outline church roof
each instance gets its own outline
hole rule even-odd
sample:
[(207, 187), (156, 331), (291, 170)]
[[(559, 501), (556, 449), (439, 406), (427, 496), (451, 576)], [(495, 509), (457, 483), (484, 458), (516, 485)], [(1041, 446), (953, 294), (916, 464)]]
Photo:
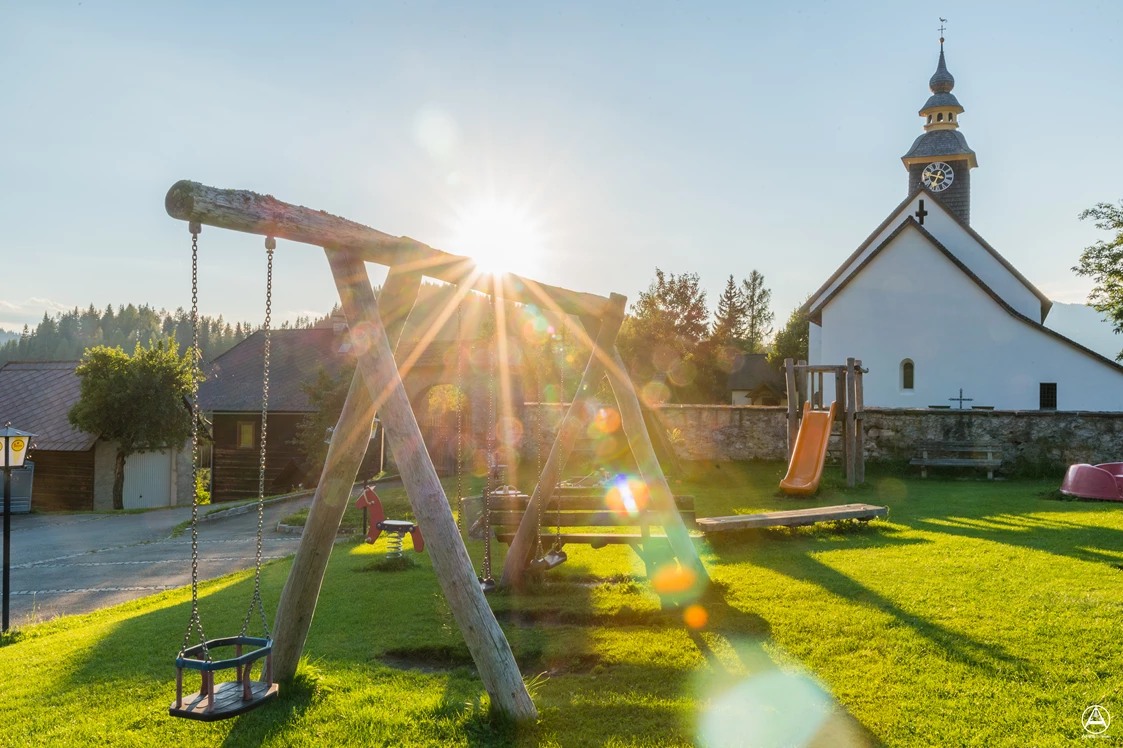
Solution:
[(918, 136), (907, 153), (901, 159), (907, 164), (912, 159), (957, 156), (966, 156), (972, 167), (977, 166), (976, 156), (973, 150), (969, 147), (963, 134), (957, 130), (942, 129), (929, 131)]
[[(1041, 302), (1041, 322), (1047, 317), (1052, 301), (1038, 289), (992, 246), (953, 211), (948, 208), (936, 193), (931, 193), (921, 185), (913, 190), (837, 269), (808, 299), (801, 308), (804, 313), (810, 313), (812, 322), (821, 323), (821, 309), (831, 296), (824, 297), (825, 293), (835, 282), (839, 280), (880, 234), (893, 223), (918, 195), (922, 194), (936, 204), (1007, 270)], [(864, 266), (864, 262), (851, 272), (849, 276), (839, 287), (843, 285)]]
[(940, 93), (931, 95), (919, 112), (922, 115), (930, 109), (954, 107), (962, 111), (963, 107), (959, 103), (954, 94), (948, 93)]
[(903, 232), (909, 229), (915, 229), (935, 248), (942, 253), (980, 288), (985, 292), (1007, 313), (1021, 322), (1118, 371), (1123, 372), (1123, 365), (1100, 354), (1026, 316), (1014, 308), (918, 222), (914, 217), (909, 216), (866, 257), (854, 272), (847, 277), (823, 300), (822, 305), (826, 305), (855, 277)]
[(930, 79), (929, 86), (933, 94), (950, 93), (954, 86), (955, 82), (954, 77), (951, 75), (946, 66), (943, 48), (943, 39), (941, 39), (941, 45), (939, 59), (937, 69)]

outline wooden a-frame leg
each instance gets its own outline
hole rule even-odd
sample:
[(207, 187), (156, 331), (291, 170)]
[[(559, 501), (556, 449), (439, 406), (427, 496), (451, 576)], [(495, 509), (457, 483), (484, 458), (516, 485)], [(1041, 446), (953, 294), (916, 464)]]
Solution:
[(529, 562), (535, 550), (534, 541), (539, 521), (538, 508), (548, 503), (579, 435), (586, 424), (588, 405), (605, 371), (608, 352), (612, 350), (625, 313), (626, 297), (612, 293), (610, 309), (601, 322), (590, 357), (575, 395), (559, 428), (529, 504), (506, 554), (500, 587), (520, 586)]
[(517, 720), (534, 719), (538, 716), (508, 642), (484, 596), (449, 505), (424, 442), (384, 330), (364, 262), (344, 251), (327, 250), (328, 259), (351, 330), (359, 368), (378, 412), (417, 521), (423, 533), (436, 577), (496, 711)]
[(621, 424), (648, 490), (652, 505), (658, 513), (670, 546), (679, 561), (693, 570), (700, 581), (709, 582), (709, 577), (675, 504), (674, 498), (653, 448), (634, 386), (617, 349), (613, 345), (608, 372), (621, 416)]
[[(374, 404), (360, 372), (356, 370), (339, 418), (294, 561), (280, 599), (273, 630), (274, 647), (272, 656), (278, 680), (287, 681), (295, 675), (312, 620), (322, 581), (343, 514), (348, 504), (352, 487), (367, 450), (375, 413)], [(380, 313), (391, 339), (397, 340), (420, 289), (421, 275), (416, 272), (402, 272), (392, 267), (383, 286)]]

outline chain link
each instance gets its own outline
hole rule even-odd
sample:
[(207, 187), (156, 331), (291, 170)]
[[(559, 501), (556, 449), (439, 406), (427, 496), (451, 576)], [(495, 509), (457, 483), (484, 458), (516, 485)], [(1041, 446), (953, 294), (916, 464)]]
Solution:
[(271, 636), (261, 594), (261, 582), (264, 500), (266, 472), (268, 403), (270, 383), (271, 345), (271, 305), (273, 270), (273, 259), (276, 243), (274, 237), (267, 237), (265, 245), (267, 252), (267, 271), (265, 317), (263, 327), (263, 377), (258, 487), (259, 491), (254, 588), (249, 607), (244, 619), (241, 634), (245, 636), (255, 607), (259, 610), (266, 639)]
[(200, 416), (198, 390), (200, 362), (198, 301), (198, 236), (201, 231), (201, 224), (193, 221), (188, 225), (192, 236), (192, 271), (191, 316), (193, 337), (191, 352), (191, 403), (192, 425), (191, 433), (192, 477), (191, 550), (191, 616), (180, 651), (181, 658), (189, 646), (192, 633), (197, 627), (205, 661), (210, 661), (210, 655), (199, 611), (198, 597), (198, 498), (199, 441), (198, 426)]

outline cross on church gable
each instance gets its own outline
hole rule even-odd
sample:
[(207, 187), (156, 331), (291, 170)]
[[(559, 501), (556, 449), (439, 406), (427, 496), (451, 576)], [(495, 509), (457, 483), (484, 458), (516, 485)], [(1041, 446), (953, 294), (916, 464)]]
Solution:
[(914, 214), (917, 219), (920, 225), (924, 225), (924, 218), (930, 213), (925, 210), (924, 203), (924, 199), (919, 199), (919, 208)]

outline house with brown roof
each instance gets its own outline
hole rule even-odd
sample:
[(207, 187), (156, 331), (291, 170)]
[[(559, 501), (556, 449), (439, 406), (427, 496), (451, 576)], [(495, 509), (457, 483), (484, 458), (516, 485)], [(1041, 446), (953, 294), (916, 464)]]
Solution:
[[(0, 422), (35, 434), (28, 460), (34, 465), (32, 488), (32, 508), (39, 510), (111, 510), (116, 451), (116, 444), (97, 435), (75, 429), (68, 421), (68, 413), (80, 398), (80, 379), (76, 373), (79, 361), (53, 361), (49, 362), (9, 362), (0, 368)], [(192, 495), (190, 453), (186, 449), (130, 454), (125, 467), (124, 508), (148, 508), (190, 503)]]
[(783, 374), (768, 364), (766, 354), (755, 354), (744, 353), (735, 355), (727, 381), (727, 385), (731, 393), (731, 405), (787, 405), (786, 387)]
[[(448, 320), (434, 333), (425, 335), (427, 316), (420, 312), (407, 323), (396, 359), (428, 451), (440, 473), (449, 474), (455, 466), (455, 412), (436, 412), (429, 408), (429, 394), (434, 387), (455, 384), (459, 376), (465, 395), (463, 449), (470, 456), (488, 431), (488, 353), (490, 341), (474, 339), (479, 314), (474, 314), (461, 343), (455, 341), (455, 320)], [(320, 475), (311, 473), (313, 461), (294, 443), (300, 423), (316, 409), (301, 386), (316, 381), (320, 368), (333, 378), (356, 365), (346, 322), (340, 316), (317, 328), (272, 330), (271, 334), (270, 377), (266, 447), (266, 494), (272, 494), (315, 485)], [(258, 495), (264, 337), (260, 330), (217, 357), (205, 369), (206, 378), (199, 388), (200, 408), (211, 425), (214, 440), (211, 461), (211, 492), (213, 501), (232, 501)], [(507, 388), (511, 391), (512, 416), (521, 422), (527, 366), (517, 346), (511, 343), (507, 352)], [(375, 475), (381, 462), (381, 439), (374, 439), (358, 475)], [(497, 392), (500, 387), (498, 374), (492, 385)], [(458, 375), (457, 356), (461, 357)]]

